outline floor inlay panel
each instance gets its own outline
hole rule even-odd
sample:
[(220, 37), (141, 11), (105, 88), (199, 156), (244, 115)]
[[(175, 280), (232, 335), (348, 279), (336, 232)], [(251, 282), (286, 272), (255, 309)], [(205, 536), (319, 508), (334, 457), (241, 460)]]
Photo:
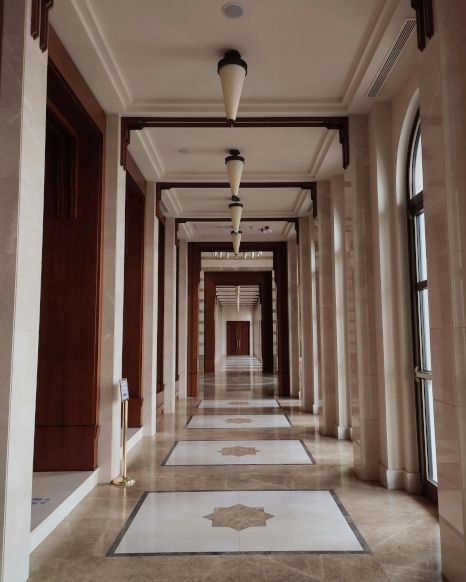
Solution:
[(367, 545), (347, 514), (333, 491), (329, 490), (314, 491), (255, 491), (145, 492), (122, 531), (107, 554), (117, 556), (174, 554), (271, 553), (364, 553), (369, 551)]
[(234, 465), (305, 465), (316, 464), (314, 459), (301, 440), (283, 439), (263, 440), (243, 440), (233, 441), (211, 440), (185, 440), (177, 442), (164, 461), (163, 465), (174, 466)]
[(217, 409), (240, 408), (250, 409), (255, 408), (279, 408), (280, 406), (276, 399), (271, 399), (227, 400), (214, 399), (210, 400), (203, 400), (198, 404), (197, 408), (212, 408)]
[(206, 429), (219, 428), (217, 429), (246, 428), (290, 428), (291, 424), (286, 415), (282, 414), (225, 414), (199, 414), (191, 417), (186, 425), (188, 429), (192, 429), (197, 428)]

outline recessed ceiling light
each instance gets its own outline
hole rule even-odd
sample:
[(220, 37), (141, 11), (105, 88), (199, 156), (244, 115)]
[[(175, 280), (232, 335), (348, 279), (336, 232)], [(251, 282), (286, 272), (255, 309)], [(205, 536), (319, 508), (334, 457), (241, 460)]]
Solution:
[(222, 12), (227, 18), (236, 19), (242, 17), (244, 13), (244, 7), (239, 4), (232, 2), (225, 4), (222, 8)]
[(190, 152), (191, 151), (187, 148), (180, 148), (178, 151), (178, 153), (183, 154), (189, 154)]

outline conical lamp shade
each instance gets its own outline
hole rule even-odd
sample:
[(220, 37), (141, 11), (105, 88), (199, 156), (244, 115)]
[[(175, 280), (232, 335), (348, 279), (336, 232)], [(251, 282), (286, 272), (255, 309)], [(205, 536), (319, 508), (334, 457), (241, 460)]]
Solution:
[(242, 232), (240, 231), (236, 232), (231, 232), (234, 254), (238, 256), (241, 240), (241, 238)]
[(243, 204), (239, 202), (232, 202), (229, 206), (231, 216), (232, 226), (234, 232), (238, 232), (239, 230), (241, 219), (242, 214)]
[(231, 190), (232, 196), (238, 197), (239, 189), (245, 160), (240, 154), (239, 150), (230, 150), (230, 155), (225, 158), (225, 163), (227, 167), (227, 171)]
[(224, 59), (218, 62), (218, 73), (220, 77), (226, 116), (229, 121), (235, 121), (238, 109), (245, 77), (247, 73), (247, 64), (241, 57), (240, 53), (235, 50), (230, 50), (226, 52)]

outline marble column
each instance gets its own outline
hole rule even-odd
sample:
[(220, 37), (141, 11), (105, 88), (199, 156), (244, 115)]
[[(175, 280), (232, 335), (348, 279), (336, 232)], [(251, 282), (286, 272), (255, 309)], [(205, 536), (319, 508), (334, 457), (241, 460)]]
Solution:
[(156, 199), (156, 186), (155, 182), (148, 182), (145, 205), (145, 235), (144, 258), (144, 303), (143, 336), (143, 432), (144, 436), (151, 436), (155, 434), (156, 430), (157, 344), (158, 283), (158, 239), (159, 227), (156, 212), (157, 208)]
[(344, 230), (345, 262), (345, 310), (346, 332), (346, 343), (348, 359), (348, 411), (350, 426), (350, 437), (352, 440), (353, 434), (359, 434), (359, 394), (357, 354), (356, 313), (355, 307), (354, 284), (354, 254), (353, 231), (353, 197), (351, 187), (351, 183), (344, 181)]
[(346, 264), (345, 231), (345, 203), (343, 174), (332, 177), (330, 184), (331, 192), (330, 205), (332, 237), (332, 259), (333, 293), (332, 299), (334, 318), (334, 350), (336, 366), (336, 436), (340, 439), (347, 439), (350, 435), (350, 400), (349, 393), (350, 389), (349, 376), (347, 309), (347, 302), (346, 283), (347, 279)]
[(170, 217), (165, 217), (165, 263), (164, 286), (164, 352), (163, 357), (164, 397), (164, 413), (173, 413), (175, 410), (176, 398), (176, 303), (177, 299), (176, 294), (176, 232), (175, 219)]
[(317, 185), (318, 215), (318, 268), (319, 288), (318, 301), (320, 332), (320, 375), (322, 399), (322, 406), (319, 429), (322, 434), (329, 436), (336, 436), (336, 369), (334, 291), (333, 270), (333, 250), (331, 212), (331, 201), (330, 182), (321, 180)]
[(299, 322), (298, 296), (298, 249), (296, 239), (295, 238), (287, 240), (288, 268), (288, 309), (289, 313), (288, 320), (289, 325), (290, 379), (290, 396), (296, 398), (299, 396)]
[(2, 199), (0, 218), (0, 261), (1, 283), (0, 336), (1, 403), (0, 412), (0, 531), (1, 546), (0, 579), (15, 582), (23, 582), (28, 578), (32, 480), (40, 301), (42, 247), (47, 65), (47, 56), (30, 36), (30, 2), (25, 0), (5, 0), (3, 4), (3, 24), (0, 89), (0, 149), (1, 153), (0, 176)]
[[(406, 226), (407, 222), (406, 197), (398, 201), (395, 192), (391, 107), (389, 103), (376, 103), (370, 115), (370, 142), (374, 276), (378, 390), (379, 394), (379, 432), (380, 454), (379, 478), (387, 488), (405, 489), (412, 492), (419, 491), (421, 486), (417, 457), (417, 434), (413, 379), (412, 337), (408, 326), (404, 325), (405, 305), (410, 303), (409, 272), (406, 249), (407, 245)], [(398, 203), (404, 207), (404, 213), (397, 212)], [(402, 222), (402, 234), (398, 229), (397, 220)], [(407, 361), (409, 366), (402, 365)]]
[(315, 400), (315, 371), (314, 367), (315, 347), (315, 307), (313, 310), (313, 288), (315, 288), (315, 256), (313, 262), (314, 246), (314, 221), (313, 216), (299, 217), (299, 245), (298, 249), (299, 257), (300, 310), (301, 324), (301, 355), (302, 359), (300, 385), (301, 407), (304, 412), (313, 412), (318, 404)]
[(188, 333), (187, 329), (188, 307), (188, 265), (187, 240), (179, 240), (179, 263), (178, 267), (179, 271), (178, 323), (178, 360), (179, 382), (179, 398), (187, 398), (187, 343)]
[(358, 423), (353, 428), (354, 468), (360, 478), (369, 480), (378, 479), (379, 453), (379, 423), (376, 338), (374, 306), (374, 282), (371, 197), (369, 161), (369, 131), (367, 115), (350, 116), (349, 124), (350, 137), (351, 164), (345, 172), (345, 186), (351, 190), (353, 210), (354, 280), (355, 326), (357, 346), (357, 359), (358, 381), (357, 392), (352, 394), (353, 406), (357, 408)]
[(126, 174), (120, 163), (120, 118), (118, 114), (107, 115), (105, 149), (105, 181), (103, 223), (102, 291), (101, 348), (100, 379), (100, 424), (98, 452), (98, 463), (100, 468), (99, 479), (103, 482), (108, 482), (120, 473), (121, 427), (121, 406), (119, 390), (119, 380), (122, 375), (123, 307), (124, 279), (124, 258)]
[(466, 60), (466, 13), (464, 0), (452, 0), (445, 2), (434, 0), (435, 33), (422, 54), (419, 73), (420, 87), (420, 107), (424, 181), (424, 201), (426, 232), (430, 327), (435, 425), (438, 472), (438, 497), (443, 571), (449, 582), (458, 582), (466, 579), (466, 295), (465, 275), (466, 253)]

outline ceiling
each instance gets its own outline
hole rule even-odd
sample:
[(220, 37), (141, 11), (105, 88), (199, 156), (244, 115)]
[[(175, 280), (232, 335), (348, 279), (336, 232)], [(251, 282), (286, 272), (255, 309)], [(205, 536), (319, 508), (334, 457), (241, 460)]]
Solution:
[[(239, 116), (295, 116), (344, 115), (368, 112), (374, 102), (367, 93), (406, 19), (415, 15), (408, 0), (238, 0), (245, 10), (244, 16), (234, 20), (225, 18), (221, 9), (227, 0), (63, 0), (55, 3), (50, 15), (51, 23), (105, 111), (125, 115), (224, 116), (217, 62), (228, 48), (238, 48), (249, 67), (239, 108)], [(243, 178), (252, 181), (301, 181), (324, 180), (342, 172), (342, 153), (336, 132), (315, 128), (149, 128), (132, 133), (129, 149), (147, 180), (226, 181), (224, 159), (229, 149), (238, 148), (246, 160)], [(245, 216), (297, 216), (310, 207), (301, 191), (285, 188), (280, 191), (241, 191)], [(192, 191), (178, 189), (165, 195), (165, 210), (172, 216), (228, 216), (228, 191)], [(415, 34), (411, 34), (408, 42), (376, 99), (388, 99), (401, 85), (415, 62)], [(192, 223), (191, 232), (207, 240), (224, 231), (224, 225)], [(277, 224), (274, 236), (283, 237), (284, 230)]]
[[(259, 302), (260, 290), (258, 285), (247, 285), (245, 286), (240, 286), (239, 289), (240, 307), (253, 307)], [(216, 286), (216, 296), (219, 303), (222, 307), (235, 307), (237, 304), (237, 286)]]

